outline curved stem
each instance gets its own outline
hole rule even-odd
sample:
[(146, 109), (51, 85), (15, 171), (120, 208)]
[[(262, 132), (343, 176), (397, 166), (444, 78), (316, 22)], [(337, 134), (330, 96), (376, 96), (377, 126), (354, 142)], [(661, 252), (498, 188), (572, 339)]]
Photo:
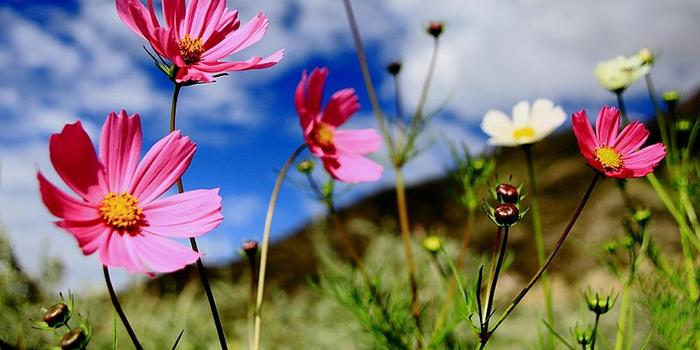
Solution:
[(261, 252), (260, 265), (258, 277), (257, 294), (256, 300), (255, 315), (253, 350), (258, 350), (260, 346), (261, 320), (261, 315), (265, 283), (265, 279), (271, 227), (273, 217), (278, 196), (283, 182), (289, 169), (299, 154), (306, 148), (306, 144), (301, 144), (291, 155), (287, 160), (279, 174), (274, 185), (270, 199), (265, 219)]
[[(524, 145), (523, 147), (526, 157), (528, 171), (531, 208), (532, 216), (533, 228), (535, 235), (536, 251), (540, 267), (544, 264), (545, 254), (544, 240), (543, 236), (540, 209), (538, 200), (535, 168), (532, 154), (531, 145)], [(546, 319), (550, 326), (555, 327), (553, 311), (553, 303), (550, 280), (547, 272), (545, 271), (542, 277), (542, 283), (545, 306), (545, 313)], [(547, 348), (551, 348), (554, 342), (553, 336), (548, 332), (547, 341), (548, 339)]]
[(558, 252), (565, 241), (574, 225), (578, 219), (582, 211), (591, 195), (597, 181), (601, 177), (600, 173), (596, 172), (584, 195), (581, 200), (570, 221), (562, 233), (553, 250), (548, 257), (544, 264), (531, 279), (526, 287), (524, 287), (518, 295), (514, 299), (511, 304), (500, 317), (498, 321), (490, 332), (489, 337), (500, 326), (535, 284), (537, 282)]
[[(395, 183), (399, 218), (401, 232), (406, 258), (406, 262), (412, 295), (412, 314), (419, 334), (421, 333), (420, 329), (420, 306), (419, 302), (414, 259), (412, 249), (412, 243), (410, 235), (410, 229), (403, 178), (402, 169), (397, 166)], [(421, 346), (420, 335), (419, 337), (419, 347)]]
[(503, 262), (507, 246), (508, 235), (509, 231), (509, 227), (505, 226), (503, 229), (503, 237), (501, 241), (498, 257), (497, 261), (496, 261), (492, 279), (490, 285), (489, 293), (487, 299), (487, 303), (484, 318), (484, 323), (481, 330), (483, 339), (487, 339), (486, 335), (489, 331), (488, 328), (491, 315), (491, 311), (493, 307), (493, 303), (495, 296), (496, 288), (498, 279)]
[[(223, 350), (227, 350), (228, 349), (222, 323), (217, 309), (215, 300), (205, 268), (201, 259), (202, 258), (198, 258), (196, 263), (199, 274), (207, 299), (215, 326), (220, 346)], [(178, 98), (182, 85), (175, 82), (171, 105), (170, 124), (170, 132), (174, 132), (176, 125), (176, 115)], [(189, 240), (191, 247), (195, 252), (199, 252), (197, 242), (194, 237), (190, 237)], [(184, 192), (184, 186), (181, 178), (177, 180), (177, 189), (180, 194)]]
[(119, 302), (116, 294), (113, 288), (110, 277), (108, 267), (103, 265), (103, 271), (106, 283), (112, 303), (123, 324), (124, 325), (131, 340), (136, 350), (142, 350), (143, 348), (138, 340), (136, 335), (129, 322)]

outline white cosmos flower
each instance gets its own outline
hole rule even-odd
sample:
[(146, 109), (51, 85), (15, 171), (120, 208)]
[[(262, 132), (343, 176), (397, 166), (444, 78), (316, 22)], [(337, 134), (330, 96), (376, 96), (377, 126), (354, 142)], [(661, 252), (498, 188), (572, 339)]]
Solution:
[(601, 86), (608, 90), (613, 92), (617, 91), (621, 91), (630, 86), (633, 82), (647, 74), (651, 66), (645, 63), (642, 56), (638, 54), (630, 57), (618, 56), (610, 60), (599, 62), (595, 69), (595, 75)]
[(512, 119), (502, 111), (496, 110), (492, 110), (487, 112), (482, 120), (481, 127), (484, 132), (490, 136), (488, 143), (491, 145), (512, 147), (521, 145), (534, 143), (543, 139), (564, 123), (566, 119), (566, 115), (560, 106), (555, 106), (553, 102), (546, 99), (538, 99), (530, 106), (530, 102), (524, 101), (518, 102), (513, 108)]

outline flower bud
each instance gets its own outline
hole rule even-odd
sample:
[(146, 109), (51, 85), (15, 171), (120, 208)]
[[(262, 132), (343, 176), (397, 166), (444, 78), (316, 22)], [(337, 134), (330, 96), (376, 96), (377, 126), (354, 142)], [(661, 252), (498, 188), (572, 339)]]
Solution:
[(258, 250), (258, 242), (254, 240), (248, 240), (244, 242), (243, 241), (242, 248), (243, 252), (249, 257), (253, 257), (257, 254)]
[(634, 239), (630, 237), (624, 237), (622, 240), (622, 245), (626, 250), (630, 250), (634, 247), (635, 243)]
[(633, 215), (633, 220), (639, 224), (639, 225), (643, 226), (648, 222), (651, 217), (651, 211), (647, 209), (640, 209), (642, 210), (637, 210)]
[(675, 108), (675, 107), (678, 103), (680, 99), (680, 95), (678, 91), (676, 90), (670, 90), (662, 93), (662, 97), (664, 101), (669, 109)]
[(427, 32), (432, 36), (436, 38), (438, 38), (442, 33), (444, 28), (444, 24), (442, 22), (438, 21), (432, 21), (434, 22), (430, 22), (426, 29)]
[(692, 126), (693, 125), (691, 121), (687, 119), (681, 119), (677, 121), (676, 120), (675, 126), (676, 130), (686, 132), (690, 130)]
[(611, 254), (613, 254), (617, 251), (618, 245), (618, 243), (614, 241), (610, 241), (612, 242), (608, 242), (605, 246), (606, 251)]
[(577, 326), (574, 333), (577, 343), (585, 347), (585, 346), (589, 345), (592, 341), (592, 330), (588, 328), (583, 329), (579, 329)]
[(297, 168), (297, 170), (301, 173), (306, 174), (310, 174), (313, 170), (315, 166), (315, 162), (311, 159), (307, 159), (298, 163)]
[(386, 68), (388, 72), (392, 75), (397, 75), (400, 71), (402, 67), (402, 63), (399, 61), (394, 61), (390, 63), (389, 63)]
[(60, 346), (62, 350), (75, 349), (84, 349), (87, 344), (87, 337), (84, 330), (81, 328), (74, 328), (63, 336), (60, 342)]
[(70, 311), (67, 305), (63, 303), (59, 303), (50, 307), (43, 315), (43, 319), (49, 327), (54, 328), (58, 328), (62, 326), (71, 318)]
[(655, 61), (655, 56), (651, 50), (647, 48), (642, 48), (637, 54), (639, 58), (642, 62), (642, 64), (653, 65)]
[(510, 226), (516, 223), (520, 218), (519, 213), (519, 209), (514, 205), (510, 203), (505, 203), (497, 206), (494, 210), (494, 216), (496, 223), (502, 226)]
[(423, 240), (422, 244), (424, 249), (428, 252), (434, 255), (438, 253), (442, 248), (443, 244), (442, 240), (437, 236), (428, 236)]
[(592, 292), (588, 291), (585, 296), (586, 302), (589, 310), (599, 315), (604, 314), (611, 310), (615, 303), (615, 299), (610, 295), (603, 297), (597, 293), (593, 294)]
[(502, 183), (497, 186), (496, 190), (497, 198), (500, 201), (504, 203), (516, 204), (519, 200), (519, 196), (518, 189), (514, 186), (506, 183)]

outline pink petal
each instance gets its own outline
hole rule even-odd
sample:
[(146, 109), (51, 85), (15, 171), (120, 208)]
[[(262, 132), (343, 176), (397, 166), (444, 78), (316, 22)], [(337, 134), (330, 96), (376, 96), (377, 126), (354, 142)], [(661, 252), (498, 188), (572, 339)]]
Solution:
[(187, 247), (170, 240), (160, 237), (148, 234), (135, 236), (134, 244), (141, 262), (153, 271), (164, 273), (176, 271), (181, 269), (197, 261), (202, 255)]
[(190, 141), (189, 137), (182, 137), (178, 129), (157, 142), (148, 152), (140, 163), (137, 169), (129, 192), (137, 197), (141, 205), (145, 206), (168, 190), (182, 175), (189, 165), (192, 159), (196, 148), (195, 144)]
[(129, 189), (135, 171), (140, 157), (142, 138), (140, 118), (138, 114), (127, 116), (126, 111), (122, 110), (118, 116), (114, 113), (110, 113), (103, 126), (100, 141), (100, 158), (105, 167), (108, 187), (110, 191), (120, 193)]
[(105, 239), (110, 233), (111, 229), (106, 226), (101, 219), (96, 219), (94, 220), (84, 221), (62, 220), (55, 223), (58, 227), (64, 229), (73, 235), (77, 241), (84, 255), (89, 255), (93, 253), (102, 246)]
[(195, 5), (191, 25), (187, 32), (194, 38), (203, 38), (203, 33), (208, 27), (212, 31), (219, 20), (215, 16), (216, 13), (221, 11), (225, 6), (225, 0), (209, 0), (203, 4)]
[(599, 145), (611, 146), (615, 144), (616, 138), (619, 130), (620, 110), (614, 107), (603, 106), (599, 112), (596, 122), (596, 133)]
[(179, 30), (180, 24), (184, 18), (185, 14), (185, 5), (184, 1), (180, 0), (162, 0), (162, 8), (166, 26), (174, 29), (176, 33), (179, 39)]
[(184, 67), (186, 64), (180, 54), (179, 45), (172, 28), (155, 28), (152, 32), (152, 39), (150, 42), (156, 51), (161, 55), (172, 61), (177, 67)]
[(202, 83), (209, 83), (214, 81), (213, 77), (209, 74), (201, 71), (193, 67), (183, 66), (178, 69), (176, 76), (176, 82), (187, 82), (192, 81)]
[(143, 207), (144, 216), (148, 226), (142, 226), (143, 231), (160, 236), (175, 237), (194, 237), (202, 235), (216, 228), (223, 220), (221, 213), (221, 198), (218, 194), (218, 189), (211, 190), (199, 190), (189, 191), (162, 199), (158, 199)]
[(144, 38), (146, 40), (152, 43), (152, 29), (160, 27), (154, 12), (152, 0), (148, 0), (148, 5), (149, 9), (146, 9), (140, 0), (116, 0), (116, 6), (118, 14), (123, 23), (133, 31)]
[(79, 121), (73, 124), (66, 125), (60, 133), (52, 135), (49, 142), (50, 158), (57, 173), (68, 186), (77, 194), (87, 201), (94, 203), (99, 203), (106, 192), (106, 181), (102, 166), (98, 161), (94, 148), (87, 134)]
[(240, 51), (259, 41), (264, 35), (268, 26), (268, 18), (262, 13), (258, 13), (254, 18), (236, 30), (229, 33), (222, 40), (217, 43), (205, 43), (205, 51), (202, 56), (202, 60), (213, 61), (222, 59), (232, 54)]
[(353, 89), (343, 89), (333, 94), (324, 111), (322, 119), (325, 122), (336, 127), (341, 125), (352, 115), (359, 110), (360, 106), (358, 102), (359, 98), (355, 93)]
[(89, 203), (75, 198), (67, 194), (52, 184), (39, 172), (37, 175), (39, 183), (40, 194), (43, 202), (52, 214), (60, 218), (69, 220), (82, 221), (99, 219), (99, 212), (96, 204)]
[(237, 30), (240, 26), (240, 21), (237, 16), (239, 11), (224, 9), (224, 11), (221, 15), (217, 25), (213, 32), (208, 35), (206, 31), (202, 39), (205, 50), (216, 45), (226, 38), (230, 33)]
[(110, 267), (124, 267), (130, 272), (139, 272), (148, 274), (148, 272), (139, 258), (137, 249), (133, 242), (138, 236), (133, 236), (127, 233), (122, 234), (117, 231), (112, 230), (104, 241), (100, 249), (100, 259), (103, 265)]
[(621, 154), (625, 155), (636, 150), (643, 145), (649, 136), (649, 132), (643, 124), (638, 121), (634, 121), (625, 127), (617, 138), (614, 148)]
[(308, 111), (306, 103), (306, 98), (307, 76), (306, 71), (303, 71), (301, 79), (298, 84), (295, 91), (295, 97), (294, 101), (297, 112), (300, 118), (300, 124), (302, 129), (305, 133), (313, 119), (313, 114)]
[(590, 123), (585, 110), (581, 110), (581, 111), (574, 113), (572, 117), (572, 129), (577, 139), (579, 149), (584, 158), (590, 161), (590, 160), (594, 159), (594, 151), (598, 145)]
[(206, 43), (213, 33), (217, 31), (222, 25), (222, 20), (224, 25), (230, 25), (230, 17), (228, 9), (226, 7), (226, 0), (219, 0), (214, 7), (214, 5), (210, 5), (210, 13), (206, 15), (208, 19), (208, 23), (202, 30), (200, 37), (203, 43)]
[(630, 177), (639, 177), (644, 176), (652, 172), (654, 167), (664, 158), (666, 154), (664, 145), (660, 143), (657, 143), (641, 149), (637, 152), (632, 153), (623, 157), (623, 167), (631, 172)]
[(377, 151), (381, 146), (382, 142), (382, 138), (375, 129), (361, 129), (359, 130), (336, 130), (334, 134), (334, 144), (338, 149), (349, 152), (360, 154), (365, 154)]
[(361, 155), (348, 152), (338, 152), (335, 158), (327, 157), (322, 158), (324, 166), (331, 176), (340, 181), (349, 183), (373, 181), (378, 180), (381, 176), (383, 169), (381, 165)]
[(200, 62), (194, 66), (198, 70), (209, 73), (215, 73), (229, 71), (238, 71), (260, 69), (268, 68), (274, 65), (282, 59), (284, 52), (285, 51), (281, 50), (265, 58), (257, 57), (252, 57), (246, 61), (218, 62)]

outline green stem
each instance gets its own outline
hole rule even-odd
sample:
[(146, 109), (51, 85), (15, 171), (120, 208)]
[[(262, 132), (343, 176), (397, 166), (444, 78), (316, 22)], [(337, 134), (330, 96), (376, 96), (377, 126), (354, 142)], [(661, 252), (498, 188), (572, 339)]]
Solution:
[(623, 91), (619, 90), (615, 91), (615, 92), (619, 109), (623, 118), (624, 124), (625, 125), (629, 124), (629, 120), (626, 109), (623, 97), (622, 95)]
[(624, 346), (626, 337), (627, 316), (630, 302), (629, 291), (629, 284), (630, 283), (626, 282), (623, 287), (623, 291), (621, 304), (620, 311), (617, 324), (616, 339), (614, 350), (622, 350)]
[(530, 290), (539, 279), (552, 261), (562, 246), (581, 213), (591, 195), (597, 181), (601, 177), (600, 173), (596, 172), (593, 178), (572, 217), (570, 221), (565, 228), (552, 251), (546, 260), (544, 265), (539, 269), (529, 282), (514, 299), (509, 306), (501, 316), (496, 324), (490, 332), (489, 337), (505, 320)]
[(120, 304), (116, 294), (113, 288), (111, 280), (109, 273), (108, 267), (103, 265), (103, 271), (106, 284), (109, 292), (110, 298), (115, 309), (122, 322), (125, 327), (130, 338), (133, 343), (134, 347), (138, 350), (142, 350), (143, 348), (140, 343), (123, 310)]
[(592, 333), (591, 348), (591, 350), (595, 350), (595, 345), (597, 336), (597, 332), (599, 323), (600, 315), (599, 313), (596, 313), (595, 321)]
[(258, 275), (257, 264), (257, 250), (255, 254), (247, 254), (250, 269), (251, 273), (251, 277), (249, 289), (248, 302), (248, 335), (249, 349), (253, 349), (254, 345), (253, 341), (254, 337), (254, 331), (255, 309), (256, 303), (255, 299), (256, 295), (256, 289), (258, 280), (257, 273)]
[[(535, 167), (531, 147), (531, 145), (524, 145), (523, 150), (525, 151), (529, 178), (530, 200), (531, 204), (533, 228), (535, 235), (536, 248), (539, 266), (543, 266), (545, 257), (545, 251), (540, 210), (537, 191)], [(545, 313), (547, 322), (555, 328), (553, 310), (553, 304), (550, 280), (547, 272), (543, 272), (542, 283), (545, 306)], [(547, 348), (551, 348), (554, 342), (552, 335), (548, 332), (547, 343)]]
[[(215, 300), (206, 271), (206, 270), (200, 257), (196, 262), (197, 267), (203, 287), (210, 309), (216, 330), (221, 349), (226, 350), (228, 349), (222, 323), (217, 308)], [(169, 131), (174, 132), (176, 125), (176, 115), (178, 98), (182, 85), (176, 82), (174, 84), (174, 88), (171, 105), (170, 122)], [(199, 252), (197, 242), (194, 237), (190, 237), (189, 240), (191, 247), (195, 252)], [(184, 185), (181, 178), (177, 180), (177, 189), (180, 194), (184, 192)]]
[(279, 174), (274, 185), (268, 206), (265, 219), (262, 244), (260, 263), (255, 312), (254, 337), (253, 350), (258, 350), (260, 346), (261, 323), (262, 319), (261, 316), (266, 274), (267, 261), (271, 228), (272, 221), (278, 196), (284, 179), (289, 169), (299, 154), (306, 148), (306, 144), (301, 144), (291, 155), (287, 160)]
[[(416, 278), (415, 265), (413, 255), (409, 221), (402, 170), (400, 167), (396, 167), (396, 176), (395, 183), (400, 227), (406, 258), (406, 262), (410, 286), (412, 294), (412, 313), (419, 335), (421, 334), (420, 319), (420, 306), (418, 298), (418, 291)], [(419, 336), (419, 349), (422, 345), (421, 336)]]
[(507, 247), (507, 244), (509, 229), (508, 225), (503, 228), (503, 236), (501, 243), (497, 260), (495, 264), (494, 274), (490, 284), (485, 313), (483, 317), (485, 321), (481, 326), (481, 330), (480, 339), (485, 343), (488, 338), (487, 334), (489, 333), (489, 322), (493, 306), (498, 278), (501, 270)]

